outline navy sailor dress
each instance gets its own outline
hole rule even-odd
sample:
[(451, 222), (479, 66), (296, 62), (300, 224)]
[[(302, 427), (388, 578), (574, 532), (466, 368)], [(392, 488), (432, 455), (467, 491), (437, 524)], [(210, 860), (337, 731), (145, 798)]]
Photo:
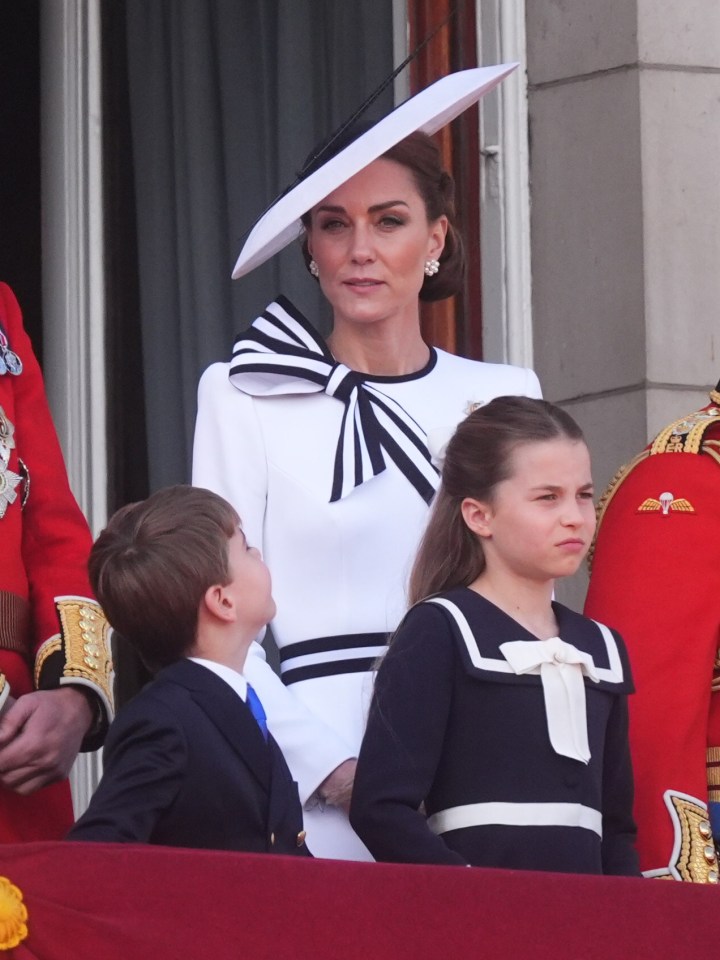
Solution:
[(577, 873), (639, 875), (632, 813), (633, 787), (628, 741), (627, 695), (633, 688), (626, 651), (619, 635), (555, 602), (560, 637), (541, 642), (501, 610), (469, 588), (457, 588), (413, 607), (402, 623), (379, 670), (367, 729), (360, 752), (350, 821), (376, 859), (399, 862), (470, 865)]

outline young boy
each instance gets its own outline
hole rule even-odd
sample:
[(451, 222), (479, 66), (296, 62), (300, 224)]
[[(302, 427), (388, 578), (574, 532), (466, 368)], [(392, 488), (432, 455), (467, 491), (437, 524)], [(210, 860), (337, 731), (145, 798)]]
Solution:
[(113, 628), (133, 645), (156, 678), (120, 711), (111, 727), (104, 751), (104, 775), (88, 809), (67, 836), (73, 840), (144, 842), (177, 846), (307, 855), (297, 789), (278, 746), (267, 730), (259, 701), (241, 674), (249, 645), (275, 612), (269, 573), (257, 550), (247, 545), (234, 509), (219, 496), (200, 488), (177, 486), (159, 491), (145, 501), (122, 508), (112, 518), (92, 549), (89, 564), (91, 582)]

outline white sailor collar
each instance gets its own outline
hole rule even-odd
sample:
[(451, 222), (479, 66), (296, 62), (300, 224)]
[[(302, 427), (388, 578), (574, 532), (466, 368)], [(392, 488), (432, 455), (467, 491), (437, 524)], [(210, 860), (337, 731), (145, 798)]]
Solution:
[[(466, 667), (484, 679), (539, 684), (542, 688), (550, 744), (558, 755), (586, 764), (591, 760), (585, 687), (605, 688), (615, 693), (627, 692), (629, 673), (621, 655), (621, 645), (609, 629), (601, 624), (581, 617), (559, 604), (554, 604), (560, 633), (572, 637), (572, 643), (558, 635), (542, 640), (532, 635), (496, 606), (471, 590), (464, 588), (426, 601), (441, 607), (450, 615)], [(470, 610), (476, 629), (472, 629), (460, 605), (468, 607), (480, 605), (483, 610), (479, 617), (477, 609)]]
[[(452, 590), (426, 601), (444, 609), (449, 617), (467, 670), (489, 681), (535, 684), (541, 683), (539, 672), (518, 674), (500, 649), (509, 640), (523, 640), (536, 644), (542, 642), (492, 603), (468, 588), (463, 587)], [(553, 606), (558, 622), (558, 639), (587, 657), (588, 668), (584, 673), (585, 685), (617, 694), (633, 692), (634, 687), (624, 646), (618, 637), (605, 625), (589, 619), (554, 601)], [(478, 604), (483, 607), (480, 618), (473, 610)], [(469, 627), (468, 617), (472, 617), (474, 628)]]

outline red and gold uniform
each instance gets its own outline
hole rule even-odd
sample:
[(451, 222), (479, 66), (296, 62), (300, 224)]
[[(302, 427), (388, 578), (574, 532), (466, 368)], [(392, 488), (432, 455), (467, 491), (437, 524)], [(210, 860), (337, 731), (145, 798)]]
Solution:
[[(10, 289), (0, 282), (0, 706), (35, 689), (52, 689), (68, 683), (93, 692), (99, 718), (82, 749), (96, 749), (111, 713), (111, 665), (106, 621), (90, 590), (86, 567), (91, 541), (90, 530), (70, 490), (62, 455), (47, 403), (41, 372), (22, 324), (20, 309)], [(0, 785), (0, 842), (62, 838), (73, 820), (68, 782), (64, 780), (24, 797)]]
[(667, 426), (636, 459), (620, 470), (602, 499), (585, 614), (611, 625), (623, 635), (630, 655), (637, 692), (630, 704), (630, 737), (635, 779), (635, 809), (641, 867), (646, 874), (696, 882), (718, 883), (718, 866), (712, 837), (718, 840), (720, 802), (720, 678), (718, 672), (718, 648), (720, 644), (720, 576), (715, 560), (720, 542), (720, 393), (715, 390), (704, 408)]

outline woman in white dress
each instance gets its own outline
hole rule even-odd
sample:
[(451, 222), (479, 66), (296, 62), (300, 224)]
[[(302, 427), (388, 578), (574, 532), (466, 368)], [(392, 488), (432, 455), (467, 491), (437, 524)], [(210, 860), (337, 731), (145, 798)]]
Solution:
[[(249, 543), (260, 547), (270, 569), (278, 612), (271, 629), (280, 652), (282, 680), (272, 671), (258, 642), (248, 657), (245, 673), (264, 703), (269, 725), (297, 781), (305, 811), (308, 848), (318, 857), (372, 859), (345, 816), (371, 691), (372, 667), (406, 607), (405, 583), (439, 478), (427, 448), (427, 435), (458, 423), (472, 407), (504, 394), (541, 395), (537, 379), (531, 370), (464, 360), (427, 345), (420, 334), (419, 299), (440, 300), (459, 291), (463, 273), (463, 245), (454, 225), (453, 181), (441, 167), (438, 149), (425, 133), (391, 135), (382, 146), (338, 170), (337, 163), (375, 133), (373, 128), (309, 176), (316, 198), (302, 186), (294, 209), (302, 216), (306, 262), (332, 307), (334, 323), (326, 344), (286, 298), (280, 297), (236, 340), (232, 362), (211, 365), (200, 382), (192, 483), (218, 491), (238, 509)], [(249, 270), (293, 238), (272, 236), (259, 255), (248, 254), (236, 273)], [(407, 112), (410, 100), (381, 123)]]

